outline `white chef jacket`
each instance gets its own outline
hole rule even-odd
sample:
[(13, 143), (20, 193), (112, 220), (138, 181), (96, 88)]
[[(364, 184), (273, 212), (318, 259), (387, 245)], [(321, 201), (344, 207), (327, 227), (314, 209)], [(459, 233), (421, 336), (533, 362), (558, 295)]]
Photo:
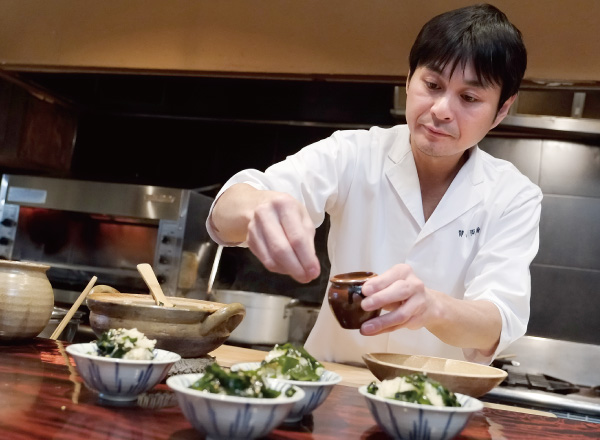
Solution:
[[(304, 203), (316, 227), (322, 223), (326, 212), (330, 215), (330, 229), (327, 243), (332, 275), (355, 271), (382, 273), (397, 263), (409, 264), (427, 287), (464, 300), (489, 300), (497, 306), (502, 318), (502, 332), (496, 354), (525, 333), (529, 315), (530, 285), (529, 265), (537, 252), (539, 243), (539, 225), (542, 191), (509, 162), (492, 157), (475, 146), (430, 218), (425, 222), (417, 172), (410, 144), (408, 126), (401, 125), (386, 129), (336, 131), (332, 136), (308, 146), (262, 173), (256, 170), (245, 170), (232, 177), (217, 196), (235, 183), (247, 183), (257, 188), (287, 192)], [(344, 330), (333, 317), (326, 294), (316, 323), (305, 344), (307, 351), (321, 361), (362, 363), (361, 355), (370, 352), (389, 352), (425, 355), (489, 363), (495, 355), (485, 356), (477, 349), (463, 349), (446, 344), (424, 328), (417, 330), (402, 329), (376, 336), (363, 336), (356, 330)], [(207, 220), (208, 232), (217, 243), (221, 242)]]

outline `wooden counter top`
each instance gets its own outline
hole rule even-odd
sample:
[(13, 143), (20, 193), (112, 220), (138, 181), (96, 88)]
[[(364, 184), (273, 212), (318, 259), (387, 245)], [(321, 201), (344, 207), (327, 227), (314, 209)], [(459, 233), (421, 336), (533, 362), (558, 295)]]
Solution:
[[(11, 440), (49, 439), (72, 440), (105, 440), (109, 439), (130, 440), (188, 440), (201, 438), (184, 417), (172, 393), (164, 383), (139, 398), (137, 402), (122, 404), (109, 403), (99, 400), (97, 394), (87, 389), (76, 371), (74, 362), (66, 353), (63, 343), (47, 339), (35, 339), (21, 343), (0, 345), (0, 438)], [(327, 364), (345, 375), (345, 386), (336, 386), (326, 401), (309, 416), (296, 425), (281, 425), (266, 438), (273, 439), (365, 439), (374, 440), (387, 438), (377, 425), (356, 387), (370, 377), (370, 373), (360, 368)], [(481, 440), (498, 439), (567, 439), (574, 440), (600, 438), (600, 424), (555, 418), (485, 407), (481, 412), (476, 413), (457, 439)], [(213, 352), (220, 364), (257, 360), (264, 352), (224, 346)]]

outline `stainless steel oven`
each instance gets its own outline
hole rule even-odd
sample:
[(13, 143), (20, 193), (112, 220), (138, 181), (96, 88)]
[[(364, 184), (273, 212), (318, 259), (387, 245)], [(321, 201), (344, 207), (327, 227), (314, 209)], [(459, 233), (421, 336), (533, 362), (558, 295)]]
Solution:
[(54, 289), (56, 302), (72, 303), (94, 274), (98, 277), (97, 284), (107, 284), (125, 292), (148, 292), (135, 267), (140, 263), (148, 263), (152, 265), (167, 295), (197, 297), (205, 296), (208, 273), (203, 273), (203, 269), (210, 270), (202, 261), (210, 261), (217, 248), (208, 236), (204, 224), (212, 198), (187, 189), (18, 175), (3, 175), (0, 187), (0, 258), (41, 262), (49, 265), (48, 277)]
[(482, 399), (490, 402), (510, 404), (549, 411), (560, 417), (591, 422), (600, 423), (600, 346), (569, 341), (528, 336), (524, 336), (513, 343), (495, 360), (493, 365), (502, 368), (508, 372), (508, 376), (503, 383), (486, 394)]

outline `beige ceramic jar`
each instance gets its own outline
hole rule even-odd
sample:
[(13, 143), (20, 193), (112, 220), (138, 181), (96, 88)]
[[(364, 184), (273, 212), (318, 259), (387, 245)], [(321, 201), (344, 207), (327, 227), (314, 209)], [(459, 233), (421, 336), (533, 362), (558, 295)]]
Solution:
[(52, 287), (47, 277), (46, 272), (51, 266), (36, 263), (5, 260), (0, 260), (0, 341), (5, 341), (30, 338), (35, 337), (42, 332), (50, 320), (54, 305), (54, 295)]

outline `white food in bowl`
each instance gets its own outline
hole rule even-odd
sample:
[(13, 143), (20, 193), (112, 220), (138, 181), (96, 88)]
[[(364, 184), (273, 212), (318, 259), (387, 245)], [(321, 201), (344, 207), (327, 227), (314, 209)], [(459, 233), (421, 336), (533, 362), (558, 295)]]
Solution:
[[(281, 392), (280, 396), (273, 398), (244, 397), (211, 393), (207, 391), (201, 391), (190, 388), (204, 374), (183, 374), (167, 378), (167, 384), (175, 393), (180, 407), (186, 418), (199, 432), (208, 437), (216, 439), (251, 439), (265, 436), (283, 422), (291, 410), (294, 404), (303, 399), (305, 394), (302, 389), (282, 382), (269, 384), (269, 387)], [(292, 387), (296, 392), (291, 396), (286, 396), (285, 391)]]
[[(101, 335), (100, 339), (96, 341), (97, 346), (96, 353), (100, 355), (101, 344), (106, 343), (114, 344), (113, 353), (102, 355), (105, 357), (114, 357), (123, 359), (138, 360), (151, 360), (154, 356), (154, 349), (156, 344), (156, 340), (147, 338), (144, 334), (135, 328), (129, 329), (120, 328), (118, 329), (111, 329)], [(123, 352), (123, 354), (115, 354), (114, 352)]]
[(81, 343), (67, 346), (65, 351), (74, 358), (77, 370), (88, 388), (99, 393), (100, 397), (107, 400), (126, 401), (136, 400), (137, 396), (151, 389), (165, 378), (173, 364), (181, 359), (181, 356), (175, 353), (159, 349), (153, 350), (154, 358), (150, 360), (136, 360), (105, 357), (96, 355), (96, 343)]
[(363, 385), (358, 390), (365, 398), (369, 409), (375, 420), (382, 430), (392, 438), (409, 438), (413, 440), (444, 440), (452, 439), (462, 431), (474, 413), (483, 410), (483, 403), (475, 398), (455, 392), (456, 397), (461, 405), (460, 407), (436, 406), (401, 401), (371, 394), (367, 391), (368, 385)]
[[(329, 370), (324, 369), (318, 381), (299, 381), (290, 379), (274, 378), (266, 378), (271, 383), (276, 383), (278, 382), (297, 386), (303, 390), (305, 394), (304, 398), (296, 403), (285, 420), (286, 423), (294, 423), (299, 421), (306, 415), (311, 413), (323, 403), (329, 395), (335, 385), (341, 382), (342, 378), (339, 374)], [(238, 370), (245, 371), (256, 370), (261, 366), (261, 362), (250, 362), (246, 363), (239, 363), (232, 366), (230, 370), (234, 371)]]

